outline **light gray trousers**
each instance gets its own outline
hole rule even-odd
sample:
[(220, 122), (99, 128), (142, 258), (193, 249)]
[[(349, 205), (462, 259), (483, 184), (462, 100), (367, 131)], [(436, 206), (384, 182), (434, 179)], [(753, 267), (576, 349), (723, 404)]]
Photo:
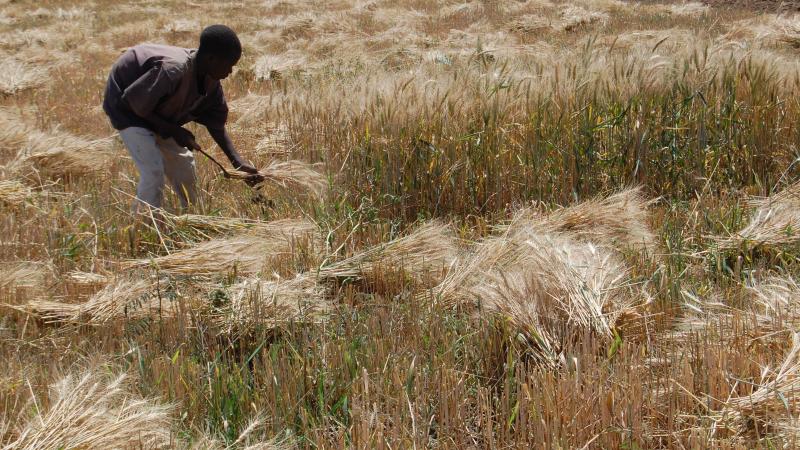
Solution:
[(160, 208), (162, 203), (165, 179), (169, 180), (172, 188), (178, 196), (181, 205), (184, 209), (196, 201), (196, 175), (194, 155), (191, 151), (178, 145), (174, 139), (164, 139), (147, 129), (139, 127), (130, 127), (120, 131), (120, 135), (139, 172), (139, 179), (137, 187), (136, 199), (133, 209), (138, 210), (141, 203), (147, 204), (153, 207)]

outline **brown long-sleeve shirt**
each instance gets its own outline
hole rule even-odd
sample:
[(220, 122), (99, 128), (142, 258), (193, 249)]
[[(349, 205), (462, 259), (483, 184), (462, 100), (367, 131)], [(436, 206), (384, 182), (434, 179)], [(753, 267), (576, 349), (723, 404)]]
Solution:
[(119, 130), (134, 126), (146, 128), (153, 128), (142, 118), (155, 112), (163, 119), (180, 126), (192, 121), (200, 123), (211, 129), (223, 129), (229, 112), (220, 82), (206, 75), (203, 87), (198, 86), (195, 60), (196, 50), (155, 44), (141, 44), (128, 49), (113, 66), (107, 83), (103, 107), (114, 128)]

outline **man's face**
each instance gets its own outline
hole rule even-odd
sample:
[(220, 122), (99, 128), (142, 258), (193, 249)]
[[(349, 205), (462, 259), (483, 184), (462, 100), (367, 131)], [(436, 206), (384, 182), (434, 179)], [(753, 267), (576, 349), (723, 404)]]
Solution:
[(233, 67), (238, 63), (238, 58), (233, 60), (229, 58), (220, 57), (212, 54), (207, 61), (209, 62), (207, 75), (216, 80), (222, 80), (228, 77), (232, 72)]

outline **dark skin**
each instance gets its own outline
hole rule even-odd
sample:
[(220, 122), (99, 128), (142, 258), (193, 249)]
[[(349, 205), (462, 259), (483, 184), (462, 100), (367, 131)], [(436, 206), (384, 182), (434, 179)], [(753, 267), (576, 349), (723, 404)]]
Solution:
[[(232, 72), (233, 67), (238, 63), (238, 59), (233, 60), (215, 55), (197, 54), (196, 67), (198, 82), (198, 86), (204, 86), (206, 76), (216, 80), (226, 79)], [(192, 150), (201, 150), (193, 134), (185, 128), (166, 121), (158, 115), (154, 113), (144, 117), (160, 135), (173, 138), (180, 146)], [(254, 178), (260, 177), (256, 168), (242, 158), (235, 148), (232, 141), (225, 128), (214, 129), (207, 128), (208, 133), (229, 159), (234, 168), (254, 175), (253, 182), (262, 181)]]

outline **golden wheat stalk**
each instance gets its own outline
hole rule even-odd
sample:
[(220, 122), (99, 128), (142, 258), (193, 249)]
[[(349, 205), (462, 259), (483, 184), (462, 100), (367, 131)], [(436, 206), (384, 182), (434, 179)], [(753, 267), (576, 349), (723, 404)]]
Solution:
[(47, 321), (58, 322), (77, 322), (98, 325), (123, 318), (132, 319), (137, 319), (149, 317), (174, 317), (179, 313), (178, 306), (175, 302), (157, 294), (158, 288), (157, 284), (148, 280), (118, 280), (110, 283), (90, 297), (85, 303), (71, 303), (42, 299), (35, 299), (20, 307), (16, 308), (36, 315)]
[(56, 178), (67, 176), (81, 176), (92, 173), (106, 173), (107, 164), (113, 157), (110, 147), (110, 139), (88, 139), (72, 135), (63, 131), (53, 130), (46, 132), (35, 130), (28, 133), (26, 140), (22, 145), (13, 161), (6, 165), (6, 169), (23, 177), (37, 179), (42, 176)]
[(0, 205), (6, 205), (12, 208), (18, 208), (26, 204), (33, 196), (33, 191), (28, 187), (16, 180), (0, 180)]
[(751, 199), (750, 204), (757, 209), (748, 225), (743, 228), (732, 236), (714, 238), (722, 249), (732, 249), (741, 247), (745, 243), (751, 246), (778, 246), (792, 244), (800, 240), (800, 182), (788, 186), (783, 190), (765, 199)]
[(328, 315), (333, 307), (332, 303), (326, 298), (323, 287), (318, 284), (315, 277), (307, 274), (300, 275), (293, 279), (271, 281), (254, 278), (244, 280), (230, 287), (228, 300), (213, 312), (214, 321), (227, 333), (244, 331), (259, 327), (274, 328), (284, 323), (297, 321), (318, 322)]
[(800, 333), (792, 332), (792, 345), (781, 364), (776, 371), (765, 368), (762, 372), (762, 380), (756, 383), (756, 387), (751, 394), (728, 399), (723, 409), (714, 414), (717, 426), (727, 428), (741, 434), (752, 432), (754, 427), (796, 418), (800, 410)]
[(207, 239), (210, 234), (221, 235), (245, 232), (252, 235), (264, 235), (279, 234), (289, 232), (295, 235), (313, 235), (318, 229), (316, 225), (310, 221), (295, 219), (285, 219), (267, 222), (257, 220), (242, 218), (193, 214), (173, 215), (165, 211), (160, 211), (159, 219), (170, 228), (183, 231), (187, 230), (198, 237)]
[[(288, 161), (275, 161), (271, 163), (266, 167), (259, 170), (258, 174), (269, 184), (288, 190), (308, 192), (318, 197), (322, 197), (325, 193), (328, 186), (328, 182), (325, 176), (315, 169), (321, 166), (294, 160)], [(247, 180), (253, 180), (254, 174), (237, 170), (226, 170), (226, 176), (234, 179)]]
[(551, 235), (535, 233), (528, 236), (510, 266), (493, 268), (481, 273), (476, 284), (466, 290), (470, 297), (476, 299), (482, 310), (504, 317), (516, 326), (527, 339), (531, 348), (541, 361), (551, 365), (557, 365), (565, 346), (575, 332), (590, 330), (600, 339), (610, 340), (619, 318), (639, 300), (629, 287), (628, 270), (610, 250), (573, 240), (564, 235)]
[(513, 235), (517, 228), (525, 229), (533, 227), (541, 230), (546, 233), (569, 233), (579, 240), (620, 249), (637, 249), (652, 255), (656, 246), (656, 239), (648, 223), (648, 209), (652, 202), (645, 199), (639, 188), (630, 188), (604, 198), (596, 198), (546, 214), (530, 209), (524, 209), (517, 212), (514, 219), (508, 228)]
[(54, 269), (51, 263), (47, 262), (25, 261), (14, 263), (4, 263), (5, 267), (0, 270), (0, 289), (33, 288), (44, 288), (48, 279), (53, 275)]
[(318, 229), (313, 223), (303, 220), (286, 219), (261, 225), (258, 233), (209, 240), (164, 256), (123, 262), (120, 266), (124, 269), (144, 268), (151, 266), (164, 273), (175, 275), (202, 276), (222, 276), (234, 270), (238, 273), (252, 275), (260, 272), (271, 259), (281, 255), (290, 255), (295, 247), (307, 243), (315, 243), (319, 241)]
[[(103, 448), (167, 448), (171, 441), (171, 406), (159, 404), (152, 400), (143, 398), (133, 392), (132, 385), (126, 375), (108, 376), (105, 368), (97, 367), (80, 374), (71, 374), (50, 386), (50, 402), (33, 401), (31, 409), (37, 412), (34, 416), (20, 424), (14, 440), (2, 448), (8, 450)], [(38, 405), (48, 405), (44, 410)]]
[(257, 430), (263, 427), (266, 421), (264, 417), (259, 416), (250, 420), (246, 427), (241, 431), (236, 439), (233, 443), (229, 444), (222, 440), (205, 432), (196, 433), (190, 445), (184, 447), (190, 450), (231, 450), (235, 449), (248, 450), (288, 450), (295, 449), (296, 445), (292, 436), (287, 429), (287, 434), (283, 436), (276, 436), (271, 439), (265, 440), (261, 437), (257, 436)]
[(373, 247), (344, 259), (322, 267), (318, 272), (319, 278), (359, 278), (379, 268), (390, 269), (390, 268), (401, 269), (420, 281), (440, 280), (444, 273), (453, 263), (457, 257), (459, 245), (451, 226), (437, 221), (430, 221), (419, 226), (407, 235)]
[(0, 94), (5, 95), (14, 95), (26, 90), (40, 86), (47, 82), (49, 78), (47, 68), (40, 65), (36, 65), (20, 61), (14, 57), (8, 57), (0, 59), (3, 69), (0, 73)]

